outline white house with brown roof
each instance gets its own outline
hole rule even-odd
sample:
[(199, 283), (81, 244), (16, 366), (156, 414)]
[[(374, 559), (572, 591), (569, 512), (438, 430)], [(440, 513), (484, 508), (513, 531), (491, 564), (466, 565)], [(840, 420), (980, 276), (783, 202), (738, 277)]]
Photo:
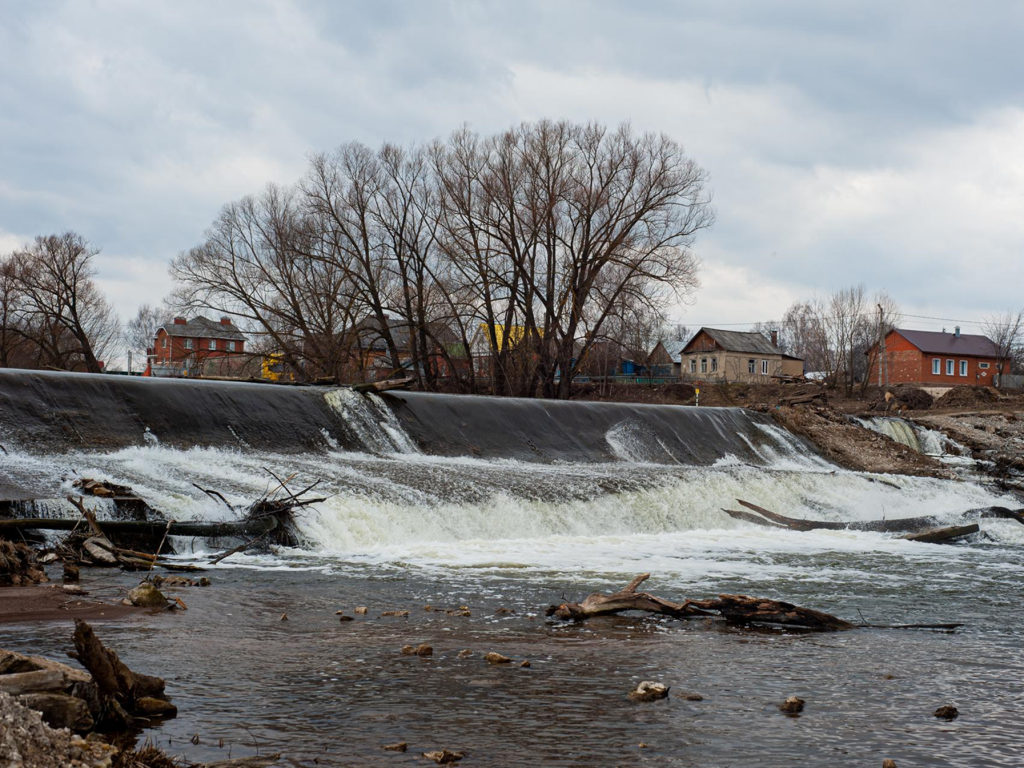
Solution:
[(760, 333), (701, 328), (680, 352), (680, 375), (688, 379), (729, 383), (736, 382), (752, 383), (767, 382), (774, 378), (803, 376), (803, 360), (788, 354), (778, 347), (776, 331), (771, 341)]

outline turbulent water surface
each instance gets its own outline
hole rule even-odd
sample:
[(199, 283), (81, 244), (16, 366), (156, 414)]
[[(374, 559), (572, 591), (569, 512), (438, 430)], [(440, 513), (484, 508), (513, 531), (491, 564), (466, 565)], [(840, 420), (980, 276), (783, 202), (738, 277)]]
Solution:
[[(282, 750), (298, 765), (422, 765), (419, 753), (440, 747), (468, 752), (464, 765), (655, 765), (704, 766), (873, 765), (888, 757), (913, 766), (1020, 766), (1018, 716), (1024, 690), (1020, 639), (1024, 527), (1013, 521), (986, 521), (977, 540), (953, 547), (910, 543), (878, 534), (832, 531), (802, 533), (751, 526), (721, 513), (739, 497), (791, 516), (860, 520), (933, 514), (950, 518), (971, 507), (1020, 504), (980, 484), (847, 472), (827, 463), (807, 444), (746, 411), (531, 403), (406, 396), (391, 403), (338, 390), (293, 410), (310, 422), (285, 451), (223, 437), (246, 428), (218, 425), (217, 438), (182, 445), (170, 424), (123, 416), (133, 433), (100, 450), (70, 441), (56, 451), (45, 429), (22, 441), (0, 411), (1, 462), (12, 486), (48, 489), (58, 499), (77, 475), (129, 484), (156, 508), (177, 519), (224, 519), (232, 514), (192, 485), (214, 488), (239, 505), (265, 491), (272, 470), (304, 484), (319, 478), (326, 500), (297, 521), (301, 548), (233, 557), (208, 571), (214, 586), (178, 591), (190, 609), (102, 626), (100, 633), (135, 668), (164, 676), (181, 715), (150, 732), (160, 744), (195, 761)], [(675, 599), (738, 592), (785, 599), (866, 623), (966, 622), (958, 633), (864, 629), (829, 635), (758, 634), (642, 617), (613, 617), (572, 626), (545, 621), (546, 605), (618, 588), (645, 570), (653, 574), (649, 590)], [(70, 647), (67, 625), (0, 628), (0, 645), (60, 656)], [(625, 699), (630, 687), (649, 678), (705, 697), (636, 705)], [(135, 582), (131, 574), (88, 574), (94, 594), (114, 594)], [(185, 562), (205, 560), (210, 544), (180, 539), (173, 542)], [(808, 700), (803, 716), (787, 719), (776, 707), (789, 694)], [(481, 659), (491, 649), (531, 664), (491, 667)], [(952, 724), (932, 718), (933, 709), (950, 702), (963, 712)], [(430, 658), (402, 656), (400, 646), (426, 642), (435, 648)], [(369, 614), (341, 623), (334, 611), (368, 605)], [(425, 606), (471, 609), (468, 617), (423, 610)], [(382, 743), (408, 741), (408, 753), (382, 752)], [(43, 513), (63, 514), (60, 501), (39, 505)], [(410, 610), (410, 617), (380, 617), (388, 609)]]

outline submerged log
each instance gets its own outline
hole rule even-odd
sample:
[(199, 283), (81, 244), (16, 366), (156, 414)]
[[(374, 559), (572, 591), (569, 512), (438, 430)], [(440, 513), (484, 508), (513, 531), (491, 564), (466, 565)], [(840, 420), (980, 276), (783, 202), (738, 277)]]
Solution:
[(940, 528), (913, 534), (904, 535), (900, 537), (906, 540), (927, 543), (943, 543), (952, 541), (959, 538), (980, 532), (979, 525), (975, 523), (963, 526), (955, 526)]
[[(743, 521), (766, 526), (779, 526), (797, 531), (826, 530), (842, 530), (889, 533), (915, 533), (932, 531), (942, 527), (943, 520), (934, 516), (927, 516), (867, 521), (826, 521), (787, 517), (771, 511), (753, 503), (737, 499), (739, 504), (756, 513), (760, 518), (747, 512), (723, 509), (726, 514)], [(1013, 519), (1024, 524), (1024, 510), (1012, 510), (1002, 507), (991, 507), (964, 511), (961, 516), (966, 519), (981, 519), (988, 518)]]
[[(231, 537), (241, 537), (265, 533), (277, 527), (278, 521), (274, 516), (263, 518), (230, 522), (173, 521), (170, 526), (169, 536), (192, 536), (206, 538)], [(0, 535), (8, 535), (16, 532), (30, 530), (45, 530), (70, 531), (81, 525), (81, 519), (47, 518), (9, 518), (0, 520)], [(168, 530), (168, 521), (129, 521), (97, 520), (96, 524), (104, 534), (135, 533), (158, 537)]]
[(650, 576), (649, 572), (638, 576), (622, 591), (610, 595), (592, 594), (580, 603), (569, 602), (549, 607), (546, 615), (565, 620), (579, 620), (636, 610), (679, 618), (709, 617), (718, 618), (730, 624), (745, 625), (767, 625), (816, 631), (836, 631), (852, 629), (855, 625), (826, 613), (801, 607), (781, 601), (737, 595), (721, 595), (717, 598), (706, 600), (686, 600), (680, 604), (636, 590)]

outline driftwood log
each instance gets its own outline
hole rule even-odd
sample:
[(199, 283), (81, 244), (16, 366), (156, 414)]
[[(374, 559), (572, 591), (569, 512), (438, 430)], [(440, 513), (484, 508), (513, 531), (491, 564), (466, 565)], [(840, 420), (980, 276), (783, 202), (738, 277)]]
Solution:
[[(737, 499), (737, 503), (758, 514), (736, 510), (722, 509), (725, 513), (736, 519), (770, 527), (781, 527), (797, 531), (826, 530), (843, 530), (905, 534), (931, 532), (943, 527), (943, 522), (940, 518), (932, 516), (866, 521), (826, 521), (787, 517), (771, 511), (750, 502)], [(1024, 524), (1024, 510), (1013, 510), (1002, 507), (990, 507), (965, 511), (961, 516), (966, 520), (989, 519), (1012, 519)]]
[(549, 607), (546, 615), (565, 620), (583, 620), (597, 616), (616, 614), (627, 611), (636, 610), (679, 618), (712, 617), (734, 625), (766, 625), (814, 631), (838, 631), (852, 629), (855, 625), (829, 614), (780, 601), (737, 595), (721, 595), (717, 598), (705, 600), (686, 600), (681, 603), (666, 600), (638, 590), (639, 586), (650, 577), (649, 572), (636, 577), (621, 591), (610, 595), (592, 594), (580, 603), (568, 602)]
[(120, 728), (131, 726), (137, 717), (156, 715), (167, 716), (175, 714), (176, 710), (166, 699), (164, 693), (165, 683), (164, 679), (134, 672), (120, 660), (116, 652), (106, 648), (96, 636), (90, 625), (81, 619), (76, 619), (73, 640), (76, 651), (72, 654), (91, 674), (99, 695), (102, 713), (99, 723)]

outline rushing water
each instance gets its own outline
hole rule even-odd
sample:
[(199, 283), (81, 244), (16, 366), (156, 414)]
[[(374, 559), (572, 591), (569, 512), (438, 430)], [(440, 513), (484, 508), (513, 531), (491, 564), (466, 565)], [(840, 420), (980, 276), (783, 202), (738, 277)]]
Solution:
[[(312, 450), (275, 450), (224, 440), (184, 448), (168, 432), (131, 417), (135, 433), (104, 449), (32, 450), (8, 431), (3, 467), (19, 487), (46, 487), (58, 498), (78, 475), (129, 484), (156, 508), (177, 519), (221, 519), (231, 514), (192, 485), (215, 488), (236, 504), (262, 494), (271, 480), (265, 469), (318, 485), (326, 500), (296, 522), (303, 546), (259, 555), (236, 555), (208, 571), (213, 587), (178, 590), (189, 611), (139, 616), (98, 630), (134, 668), (164, 676), (181, 714), (149, 733), (172, 752), (198, 761), (282, 750), (297, 765), (423, 765), (419, 752), (440, 748), (468, 751), (463, 765), (864, 766), (892, 757), (902, 766), (1020, 766), (1018, 716), (1024, 690), (1019, 606), (1024, 588), (1024, 527), (1013, 521), (983, 521), (983, 534), (963, 546), (922, 545), (879, 534), (833, 531), (800, 533), (740, 523), (721, 512), (739, 497), (791, 516), (849, 521), (922, 515), (949, 516), (969, 508), (1020, 503), (980, 484), (845, 472), (769, 421), (740, 412), (541, 404), (409, 397), (396, 404), (337, 392), (324, 398), (332, 417), (318, 426), (309, 408)], [(620, 587), (639, 572), (651, 572), (650, 592), (676, 598), (741, 592), (779, 598), (871, 623), (965, 622), (957, 633), (864, 629), (829, 635), (758, 634), (642, 617), (613, 617), (570, 626), (544, 620), (546, 605)], [(0, 627), (0, 645), (60, 656), (69, 648), (69, 625)], [(628, 689), (648, 678), (706, 697), (636, 705), (625, 699)], [(110, 596), (134, 584), (138, 575), (90, 572), (85, 585)], [(181, 559), (201, 563), (211, 546), (203, 541), (175, 540)], [(530, 668), (489, 666), (481, 656), (491, 650), (531, 662)], [(808, 700), (802, 717), (785, 718), (776, 705), (789, 694)], [(931, 711), (950, 702), (963, 712), (952, 724), (934, 719)], [(400, 646), (425, 642), (435, 649), (431, 658), (402, 656)], [(469, 618), (424, 610), (425, 605), (470, 608)], [(333, 612), (362, 605), (370, 612), (341, 623)], [(408, 741), (409, 753), (382, 752), (381, 744)], [(388, 609), (410, 610), (410, 617), (380, 617)], [(556, 449), (573, 460), (550, 460)]]

